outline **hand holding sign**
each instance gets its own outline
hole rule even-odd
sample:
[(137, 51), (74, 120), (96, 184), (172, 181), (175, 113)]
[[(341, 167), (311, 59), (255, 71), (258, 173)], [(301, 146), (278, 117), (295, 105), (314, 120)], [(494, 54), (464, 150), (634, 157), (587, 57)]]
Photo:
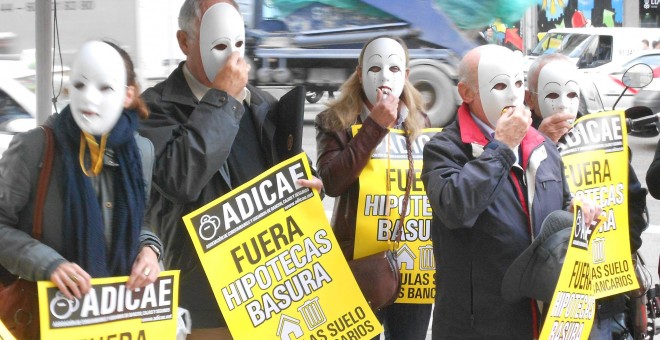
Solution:
[[(590, 199), (586, 198), (581, 199), (582, 212), (584, 220), (584, 224), (587, 226), (598, 223), (598, 220), (602, 213), (602, 208)], [(570, 209), (569, 211), (573, 212), (574, 207), (576, 203), (575, 204), (576, 199), (574, 198), (571, 202)]]

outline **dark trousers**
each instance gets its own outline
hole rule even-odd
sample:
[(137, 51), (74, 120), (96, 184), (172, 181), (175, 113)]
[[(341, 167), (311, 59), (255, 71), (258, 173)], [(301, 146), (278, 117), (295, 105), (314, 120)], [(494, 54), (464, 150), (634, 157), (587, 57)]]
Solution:
[[(425, 340), (432, 311), (432, 304), (405, 304), (395, 303), (377, 312), (376, 315), (383, 326), (385, 340)], [(378, 340), (380, 338), (375, 336), (374, 340)]]

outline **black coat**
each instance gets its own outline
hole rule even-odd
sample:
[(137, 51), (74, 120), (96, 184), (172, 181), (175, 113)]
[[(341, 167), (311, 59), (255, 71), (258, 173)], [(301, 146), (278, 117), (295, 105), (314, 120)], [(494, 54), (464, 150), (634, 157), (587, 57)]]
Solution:
[(180, 306), (190, 310), (194, 328), (214, 328), (226, 325), (184, 223), (182, 217), (232, 190), (231, 181), (227, 161), (234, 140), (239, 130), (239, 123), (244, 114), (252, 114), (260, 144), (266, 152), (264, 156), (270, 167), (280, 162), (273, 140), (275, 135), (275, 119), (272, 108), (277, 102), (270, 94), (248, 85), (251, 95), (250, 111), (246, 112), (243, 104), (224, 92), (216, 89), (210, 89), (199, 102), (194, 96), (185, 79), (183, 72), (183, 62), (166, 80), (147, 90), (142, 94), (151, 112), (149, 119), (143, 122), (139, 132), (151, 140), (155, 148), (156, 159), (153, 176), (153, 188), (147, 213), (153, 228), (164, 243), (163, 263), (166, 269), (181, 270), (180, 283)]

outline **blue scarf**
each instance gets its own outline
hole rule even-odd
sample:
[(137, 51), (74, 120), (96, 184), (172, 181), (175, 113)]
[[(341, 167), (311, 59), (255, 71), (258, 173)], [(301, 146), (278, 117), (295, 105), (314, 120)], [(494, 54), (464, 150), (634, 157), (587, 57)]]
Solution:
[[(112, 222), (112, 240), (105, 240), (103, 215), (97, 194), (90, 179), (83, 173), (78, 159), (81, 131), (73, 118), (68, 105), (56, 118), (53, 124), (58, 154), (63, 164), (63, 181), (64, 219), (63, 223), (64, 257), (68, 260), (78, 264), (93, 277), (103, 277), (129, 275), (132, 265), (137, 253), (145, 202), (145, 193), (140, 154), (134, 136), (138, 123), (137, 113), (131, 110), (124, 110), (119, 120), (108, 136), (107, 147), (113, 150), (119, 167), (113, 178), (114, 194), (114, 202)], [(111, 242), (109, 248), (105, 242)]]

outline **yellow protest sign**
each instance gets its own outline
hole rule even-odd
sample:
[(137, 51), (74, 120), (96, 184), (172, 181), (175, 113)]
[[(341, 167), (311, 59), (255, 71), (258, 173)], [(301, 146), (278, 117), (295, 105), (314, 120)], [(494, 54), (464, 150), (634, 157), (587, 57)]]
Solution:
[(1, 320), (0, 323), (0, 340), (15, 340), (15, 338), (13, 336), (2, 322)]
[(184, 221), (213, 290), (216, 299), (234, 339), (368, 339), (380, 333), (383, 329), (362, 295), (333, 234), (317, 191), (298, 185), (296, 180), (312, 178), (306, 154), (302, 153), (275, 166), (252, 180), (184, 217)]
[(561, 273), (546, 316), (540, 337), (540, 339), (588, 339), (596, 311), (595, 299), (590, 281), (590, 270), (591, 256), (589, 247), (592, 234), (592, 229), (584, 225), (581, 204), (577, 204), (574, 209), (573, 227)]
[[(391, 129), (389, 133), (375, 149), (369, 161), (359, 176), (360, 190), (357, 210), (354, 258), (361, 258), (389, 248), (388, 238), (393, 238), (395, 228), (399, 230), (400, 219), (407, 180), (408, 169), (410, 168), (406, 145), (406, 136), (404, 131)], [(420, 177), (423, 163), (423, 147), (441, 128), (423, 130), (411, 144), (414, 172), (408, 203), (407, 214), (404, 218), (400, 244), (397, 250), (397, 260), (401, 269), (402, 285), (397, 303), (433, 303), (435, 298), (435, 264), (431, 239), (432, 210)], [(353, 126), (353, 134), (356, 134), (360, 126)]]
[(38, 281), (40, 323), (41, 339), (176, 339), (179, 278), (179, 271), (163, 271), (154, 283), (131, 292), (125, 288), (128, 277), (119, 277), (92, 279), (91, 291), (80, 299), (68, 300), (51, 281)]
[(594, 300), (639, 288), (632, 262), (629, 239), (628, 210), (628, 148), (624, 111), (612, 111), (583, 116), (575, 122), (572, 130), (560, 141), (559, 148), (564, 164), (564, 173), (571, 192), (577, 200), (588, 199), (604, 209), (597, 226), (585, 226), (582, 220), (581, 204), (576, 204), (575, 209), (573, 230), (557, 285), (542, 330), (540, 339), (588, 339), (596, 310)]
[[(600, 298), (632, 290), (639, 287), (635, 274), (631, 256), (628, 211), (628, 181), (629, 153), (624, 111), (611, 111), (583, 116), (576, 121), (573, 128), (566, 136), (559, 149), (564, 163), (564, 172), (571, 192), (575, 198), (586, 198), (599, 205), (603, 210), (604, 220), (593, 236), (592, 257), (590, 264), (590, 282), (595, 297)], [(579, 241), (587, 248), (586, 238), (582, 237)]]

